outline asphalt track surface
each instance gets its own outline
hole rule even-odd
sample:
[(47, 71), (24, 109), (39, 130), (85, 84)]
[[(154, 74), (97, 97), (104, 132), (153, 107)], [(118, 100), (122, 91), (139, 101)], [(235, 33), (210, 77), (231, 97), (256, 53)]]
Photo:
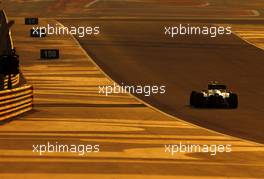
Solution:
[(199, 19), (203, 18), (212, 19), (220, 18), (221, 19), (225, 18), (232, 19), (263, 19), (263, 10), (264, 6), (262, 0), (249, 0), (251, 1), (239, 0), (234, 1), (218, 0), (125, 0), (84, 0), (80, 1), (70, 0), (54, 0), (50, 1), (42, 0), (5, 0), (0, 5), (7, 10), (10, 16), (17, 17), (23, 17), (32, 16), (58, 18), (81, 18), (79, 17), (88, 18), (155, 18), (153, 19), (162, 18), (164, 19), (169, 18), (194, 18)]
[[(62, 20), (63, 24), (68, 25), (83, 25), (81, 26), (97, 25), (101, 27), (101, 35), (95, 38), (88, 37), (78, 39), (87, 52), (101, 68), (105, 72), (114, 80), (120, 84), (133, 85), (167, 85), (167, 90), (165, 95), (156, 95), (149, 97), (137, 94), (136, 96), (151, 105), (169, 114), (198, 125), (227, 134), (263, 143), (264, 139), (263, 125), (264, 121), (264, 86), (263, 82), (264, 70), (264, 51), (251, 45), (234, 35), (222, 36), (215, 38), (200, 36), (194, 36), (180, 37), (172, 39), (164, 35), (164, 26), (178, 25), (181, 21), (143, 21), (97, 21), (77, 20), (73, 20)], [(193, 109), (188, 105), (190, 92), (193, 90), (201, 90), (207, 88), (207, 83), (214, 80), (227, 84), (232, 91), (238, 93), (239, 97), (239, 107), (237, 110), (224, 109)], [(195, 22), (189, 22), (191, 25)]]

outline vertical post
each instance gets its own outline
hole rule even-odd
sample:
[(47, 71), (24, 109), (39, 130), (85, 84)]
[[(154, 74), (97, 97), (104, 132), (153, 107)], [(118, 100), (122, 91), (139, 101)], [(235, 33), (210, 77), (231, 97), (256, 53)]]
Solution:
[(5, 88), (5, 81), (4, 83), (5, 76), (1, 74), (0, 75), (0, 90), (4, 90)]
[(8, 89), (12, 89), (12, 81), (11, 74), (9, 74), (8, 77)]

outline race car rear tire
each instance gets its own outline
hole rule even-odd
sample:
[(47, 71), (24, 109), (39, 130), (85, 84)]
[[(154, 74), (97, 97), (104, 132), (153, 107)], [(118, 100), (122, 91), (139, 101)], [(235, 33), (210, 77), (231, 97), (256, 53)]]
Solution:
[(196, 98), (197, 92), (193, 91), (192, 90), (190, 97), (190, 106), (195, 106), (196, 104)]
[(233, 109), (239, 108), (238, 107), (238, 98), (237, 94), (231, 93), (229, 97), (229, 107)]
[(202, 93), (196, 93), (196, 98), (195, 107), (201, 108), (205, 106), (205, 99)]

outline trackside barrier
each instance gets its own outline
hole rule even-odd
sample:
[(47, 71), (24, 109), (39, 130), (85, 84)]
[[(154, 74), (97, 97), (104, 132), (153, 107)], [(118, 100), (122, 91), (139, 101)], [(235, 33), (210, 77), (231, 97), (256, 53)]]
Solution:
[(21, 87), (20, 87), (9, 90), (0, 91), (0, 121), (1, 121), (12, 118), (31, 110), (33, 107), (33, 87), (30, 85), (26, 85)]
[[(0, 90), (3, 90), (8, 89), (8, 76), (6, 76), (0, 75)], [(20, 82), (20, 74), (16, 74), (18, 75), (11, 75), (11, 84), (12, 86), (10, 87), (14, 88), (18, 87), (18, 86)]]
[[(18, 75), (11, 75), (12, 88), (16, 87), (19, 83), (20, 75), (21, 74), (16, 74)], [(6, 76), (4, 80), (4, 89), (8, 89), (8, 77)]]

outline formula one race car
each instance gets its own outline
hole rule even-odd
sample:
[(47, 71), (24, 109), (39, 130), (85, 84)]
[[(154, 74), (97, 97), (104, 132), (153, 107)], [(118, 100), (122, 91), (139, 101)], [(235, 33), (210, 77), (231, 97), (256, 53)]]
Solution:
[(237, 94), (233, 93), (227, 89), (226, 85), (220, 84), (217, 82), (213, 82), (208, 84), (208, 90), (203, 90), (200, 92), (192, 91), (190, 98), (190, 106), (196, 107), (199, 108), (229, 108), (236, 109), (238, 106), (238, 98)]

